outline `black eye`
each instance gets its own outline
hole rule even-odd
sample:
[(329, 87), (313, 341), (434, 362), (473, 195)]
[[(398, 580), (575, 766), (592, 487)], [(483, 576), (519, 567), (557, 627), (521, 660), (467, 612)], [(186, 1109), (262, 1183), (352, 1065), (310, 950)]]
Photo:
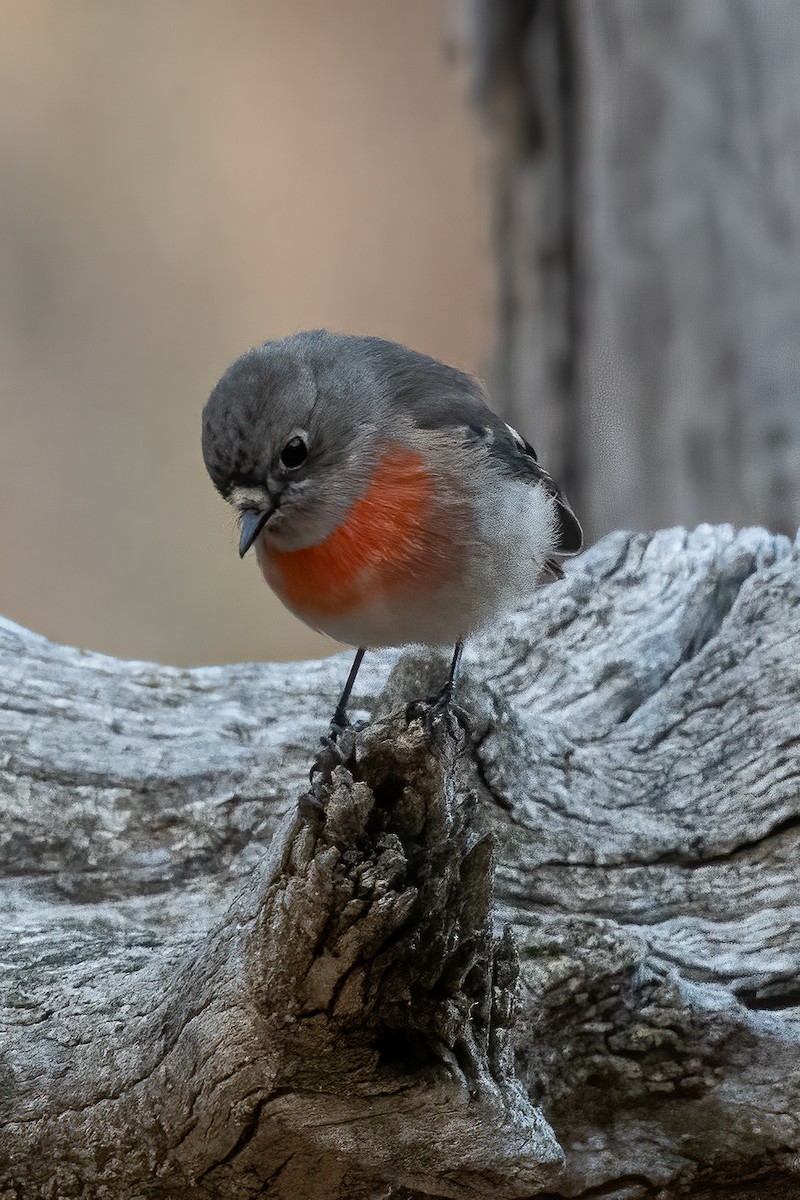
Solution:
[(279, 456), (284, 467), (290, 470), (297, 469), (305, 462), (308, 452), (305, 440), (300, 436), (294, 436), (284, 447)]

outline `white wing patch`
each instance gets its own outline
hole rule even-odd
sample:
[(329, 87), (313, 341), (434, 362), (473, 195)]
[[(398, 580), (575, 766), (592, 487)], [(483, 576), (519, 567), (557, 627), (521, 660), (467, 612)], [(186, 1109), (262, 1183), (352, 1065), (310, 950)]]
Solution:
[(505, 423), (508, 430), (518, 446), (523, 452), (527, 453), (527, 449), (525, 441), (518, 432), (518, 431), (508, 424)]

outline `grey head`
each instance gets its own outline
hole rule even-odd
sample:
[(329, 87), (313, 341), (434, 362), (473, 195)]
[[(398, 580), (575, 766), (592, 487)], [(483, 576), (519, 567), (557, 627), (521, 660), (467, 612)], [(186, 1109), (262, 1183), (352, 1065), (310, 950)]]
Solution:
[(241, 515), (240, 553), (244, 554), (263, 528), (276, 549), (297, 549), (320, 542), (341, 522), (355, 499), (365, 491), (379, 448), (379, 398), (367, 367), (340, 344), (347, 341), (317, 330), (266, 343), (245, 353), (230, 366), (212, 392), (203, 412), (202, 448), (206, 467), (217, 490)]

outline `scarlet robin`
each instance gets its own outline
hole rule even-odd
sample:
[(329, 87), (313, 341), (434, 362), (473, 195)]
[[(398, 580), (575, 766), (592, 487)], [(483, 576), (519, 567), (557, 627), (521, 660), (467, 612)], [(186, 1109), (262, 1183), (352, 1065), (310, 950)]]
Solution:
[(345, 708), (365, 649), (414, 643), (456, 646), (443, 698), (450, 700), (464, 639), (546, 580), (561, 574), (558, 557), (577, 553), (582, 545), (582, 529), (559, 487), (539, 463), (532, 447), (486, 405), (483, 389), (474, 378), (432, 358), (386, 340), (310, 330), (248, 350), (230, 366), (212, 392), (203, 412), (203, 455), (213, 484), (240, 516), (240, 557), (253, 547), (265, 580), (288, 608), (310, 626), (359, 649), (333, 719), (334, 728), (346, 723)]

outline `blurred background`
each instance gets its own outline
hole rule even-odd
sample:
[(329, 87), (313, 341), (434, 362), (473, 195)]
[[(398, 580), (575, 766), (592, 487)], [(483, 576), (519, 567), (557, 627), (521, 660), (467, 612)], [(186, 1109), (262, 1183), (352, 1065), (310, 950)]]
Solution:
[(473, 371), (485, 370), (491, 324), (491, 264), (477, 150), (478, 130), (461, 80), (445, 58), (442, 7), (430, 0), (236, 0), (232, 3), (110, 0), (8, 0), (0, 8), (1, 269), (0, 612), (61, 641), (119, 654), (184, 664), (329, 653), (335, 646), (291, 618), (262, 584), (254, 560), (238, 563), (233, 518), (210, 484), (200, 457), (200, 410), (228, 363), (250, 345), (309, 326), (369, 332), (400, 340)]
[(186, 664), (323, 655), (336, 647), (292, 620), (262, 584), (254, 561), (238, 562), (233, 518), (207, 481), (199, 450), (199, 412), (217, 377), (244, 348), (300, 328), (321, 327), (393, 337), (488, 379), (499, 410), (528, 435), (565, 488), (593, 538), (612, 528), (723, 520), (796, 530), (800, 512), (800, 11), (792, 0), (472, 0), (196, 0), (73, 0), (6, 0), (0, 9), (0, 613), (58, 640), (123, 656)]

